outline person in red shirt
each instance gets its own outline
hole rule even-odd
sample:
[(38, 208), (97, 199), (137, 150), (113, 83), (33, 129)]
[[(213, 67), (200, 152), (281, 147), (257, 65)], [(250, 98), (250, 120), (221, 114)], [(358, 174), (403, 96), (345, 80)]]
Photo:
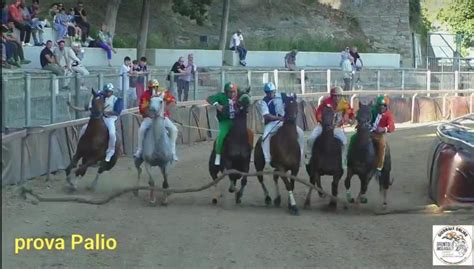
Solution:
[(316, 138), (320, 136), (322, 132), (322, 114), (323, 108), (327, 106), (332, 107), (335, 112), (335, 121), (334, 136), (342, 142), (343, 146), (343, 153), (345, 150), (345, 146), (347, 143), (347, 139), (345, 134), (342, 128), (343, 125), (348, 123), (354, 120), (354, 114), (353, 110), (348, 102), (344, 99), (342, 95), (343, 91), (341, 87), (333, 87), (330, 91), (330, 96), (324, 99), (322, 103), (318, 107), (315, 112), (316, 119), (319, 124), (316, 126), (311, 134), (308, 138), (308, 149), (311, 155), (313, 145)]
[(389, 99), (385, 96), (377, 96), (375, 104), (372, 108), (372, 127), (371, 131), (373, 140), (376, 145), (376, 150), (377, 166), (376, 175), (380, 176), (384, 164), (385, 150), (386, 146), (385, 135), (387, 133), (391, 133), (395, 131), (395, 127), (394, 120), (392, 112), (388, 109)]
[(173, 154), (174, 161), (179, 161), (176, 152), (176, 142), (178, 133), (178, 129), (172, 122), (169, 118), (170, 114), (169, 106), (176, 104), (176, 100), (170, 91), (166, 89), (159, 86), (159, 82), (155, 79), (148, 82), (148, 90), (145, 91), (140, 98), (139, 105), (139, 113), (143, 116), (143, 120), (138, 131), (138, 145), (136, 153), (134, 155), (135, 158), (141, 158), (141, 155), (143, 147), (143, 142), (145, 135), (146, 131), (151, 127), (152, 123), (152, 118), (149, 112), (149, 107), (151, 98), (155, 96), (163, 96), (163, 101), (165, 102), (164, 121), (166, 129), (168, 130), (171, 141), (171, 150)]
[(32, 30), (31, 28), (23, 18), (22, 8), (25, 7), (25, 0), (16, 0), (16, 2), (11, 4), (8, 9), (9, 19), (9, 20), (13, 21), (14, 25), (20, 32), (20, 41), (22, 45), (29, 44)]

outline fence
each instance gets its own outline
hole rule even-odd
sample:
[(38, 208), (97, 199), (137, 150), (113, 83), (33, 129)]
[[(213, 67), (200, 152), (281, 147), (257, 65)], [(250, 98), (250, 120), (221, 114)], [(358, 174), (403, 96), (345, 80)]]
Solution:
[[(6, 75), (2, 76), (2, 129), (29, 127), (68, 121), (85, 117), (85, 113), (70, 111), (65, 102), (69, 100), (79, 106), (89, 103), (90, 88), (101, 89), (105, 83), (111, 82), (120, 90), (115, 93), (123, 97), (127, 108), (135, 107), (138, 103), (135, 98), (136, 89), (128, 87), (130, 81), (136, 81), (136, 88), (145, 87), (147, 79), (157, 79), (163, 84), (171, 89), (176, 96), (180, 91), (177, 81), (183, 75), (170, 73), (170, 81), (166, 81), (168, 73), (152, 71), (143, 77), (126, 77), (104, 72), (87, 76), (60, 77), (55, 75), (43, 74)], [(260, 97), (263, 93), (260, 89), (265, 82), (274, 82), (280, 91), (293, 92), (300, 94), (315, 93), (327, 93), (332, 85), (343, 85), (342, 72), (338, 70), (306, 70), (292, 71), (270, 70), (250, 70), (232, 71), (221, 69), (216, 71), (200, 72), (195, 72), (189, 83), (189, 92), (188, 101), (195, 101), (204, 100), (208, 96), (222, 90), (225, 82), (231, 81), (243, 87), (253, 87), (252, 95)], [(456, 92), (463, 89), (474, 89), (474, 72), (440, 72), (385, 69), (387, 70), (364, 70), (354, 74), (351, 86), (352, 90), (385, 91), (391, 91), (400, 90), (402, 97), (407, 90), (425, 90), (430, 94), (435, 94), (441, 90), (452, 90)]]

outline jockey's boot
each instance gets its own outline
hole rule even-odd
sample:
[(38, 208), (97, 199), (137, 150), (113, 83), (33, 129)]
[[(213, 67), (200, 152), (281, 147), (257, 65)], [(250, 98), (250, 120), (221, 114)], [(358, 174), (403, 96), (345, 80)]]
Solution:
[(140, 159), (141, 157), (141, 151), (137, 150), (134, 155), (133, 154), (134, 159)]
[(178, 161), (179, 159), (176, 154), (175, 152), (173, 155), (173, 161)]
[(382, 169), (377, 168), (375, 172), (376, 179), (379, 180), (380, 180)]
[(113, 156), (115, 152), (114, 150), (107, 150), (106, 153), (105, 161), (107, 162), (111, 162), (110, 161)]
[(216, 154), (215, 156), (215, 160), (214, 165), (218, 165), (217, 166), (221, 164), (221, 156), (220, 154)]

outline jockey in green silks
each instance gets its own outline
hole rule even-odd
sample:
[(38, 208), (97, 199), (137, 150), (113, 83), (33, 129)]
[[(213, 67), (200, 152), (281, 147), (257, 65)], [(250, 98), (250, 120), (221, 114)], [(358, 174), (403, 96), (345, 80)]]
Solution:
[(206, 101), (210, 104), (216, 107), (217, 111), (217, 117), (219, 124), (219, 133), (217, 139), (215, 148), (216, 154), (215, 161), (215, 165), (220, 165), (221, 156), (223, 149), (224, 140), (233, 125), (233, 119), (235, 115), (235, 104), (238, 92), (238, 85), (233, 83), (229, 82), (224, 85), (224, 92), (220, 92), (214, 95), (208, 97)]

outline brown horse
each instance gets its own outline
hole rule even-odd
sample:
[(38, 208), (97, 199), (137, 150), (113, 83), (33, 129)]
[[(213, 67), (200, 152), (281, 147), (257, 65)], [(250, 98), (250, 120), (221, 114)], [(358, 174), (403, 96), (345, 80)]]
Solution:
[[(342, 144), (340, 140), (334, 137), (334, 131), (335, 125), (334, 121), (335, 115), (333, 108), (327, 106), (323, 108), (322, 117), (322, 133), (315, 141), (311, 150), (312, 154), (309, 164), (305, 166), (310, 177), (310, 181), (313, 185), (316, 183), (318, 187), (322, 189), (321, 182), (321, 176), (326, 175), (333, 175), (332, 190), (332, 195), (337, 197), (338, 193), (338, 184), (343, 174), (342, 159)], [(305, 207), (310, 207), (310, 202), (312, 189), (309, 189), (305, 203)], [(337, 206), (337, 202), (332, 198), (328, 206), (335, 208)], [(323, 193), (318, 192), (320, 197), (323, 197)]]
[[(250, 88), (245, 92), (239, 94), (237, 104), (237, 110), (233, 121), (233, 125), (224, 141), (223, 153), (222, 154), (222, 163), (218, 166), (214, 164), (215, 156), (215, 142), (209, 161), (209, 171), (212, 178), (214, 180), (218, 177), (218, 173), (230, 169), (234, 169), (239, 171), (248, 173), (250, 168), (251, 154), (253, 143), (253, 132), (247, 128), (247, 123), (248, 103), (239, 101), (243, 94), (247, 94), (250, 92)], [(236, 191), (236, 181), (241, 178), (241, 187), (235, 194), (235, 200), (237, 204), (240, 204), (247, 181), (247, 177), (236, 174), (229, 174), (230, 183), (229, 192), (232, 193)], [(216, 185), (214, 195), (212, 201), (215, 205), (220, 194)]]
[[(376, 144), (373, 143), (370, 132), (372, 115), (370, 105), (366, 105), (360, 104), (358, 113), (357, 114), (357, 132), (351, 139), (350, 147), (347, 155), (348, 166), (345, 184), (347, 200), (352, 203), (367, 203), (367, 199), (365, 195), (367, 191), (369, 182), (375, 173), (376, 165)], [(391, 158), (389, 148), (387, 144), (385, 154), (384, 164), (379, 181), (380, 191), (383, 192), (383, 207), (387, 205), (386, 196), (387, 198), (387, 191), (390, 184)], [(350, 190), (350, 182), (353, 175), (357, 175), (361, 182), (361, 189), (355, 201), (351, 196)]]
[[(79, 141), (76, 152), (66, 170), (67, 181), (73, 190), (77, 190), (76, 179), (78, 176), (83, 177), (87, 170), (87, 168), (100, 162), (96, 176), (89, 188), (91, 189), (95, 189), (100, 174), (113, 168), (117, 161), (120, 150), (120, 142), (116, 141), (116, 147), (114, 156), (111, 158), (110, 162), (105, 162), (106, 148), (107, 150), (109, 137), (108, 130), (103, 120), (105, 105), (105, 96), (97, 93), (93, 88), (92, 90), (91, 113), (87, 128)], [(76, 167), (78, 163), (82, 158), (82, 164), (75, 171), (75, 176), (74, 180), (71, 180), (71, 170)]]
[[(270, 139), (270, 152), (272, 157), (271, 164), (275, 171), (286, 173), (290, 171), (292, 176), (296, 176), (299, 172), (301, 157), (301, 152), (298, 140), (296, 121), (298, 110), (297, 97), (294, 95), (284, 98), (285, 112), (284, 123)], [(282, 179), (288, 192), (288, 205), (291, 214), (298, 215), (298, 209), (293, 194), (295, 180), (282, 177)], [(255, 147), (254, 154), (254, 163), (257, 171), (263, 171), (265, 164), (265, 160), (262, 145), (262, 137), (260, 137)], [(279, 176), (273, 175), (276, 191), (276, 196), (273, 202), (275, 206), (280, 206), (281, 198), (279, 191), (278, 180)], [(265, 198), (265, 202), (268, 206), (271, 202), (271, 200), (268, 191), (263, 181), (263, 176), (257, 176), (264, 192)]]

